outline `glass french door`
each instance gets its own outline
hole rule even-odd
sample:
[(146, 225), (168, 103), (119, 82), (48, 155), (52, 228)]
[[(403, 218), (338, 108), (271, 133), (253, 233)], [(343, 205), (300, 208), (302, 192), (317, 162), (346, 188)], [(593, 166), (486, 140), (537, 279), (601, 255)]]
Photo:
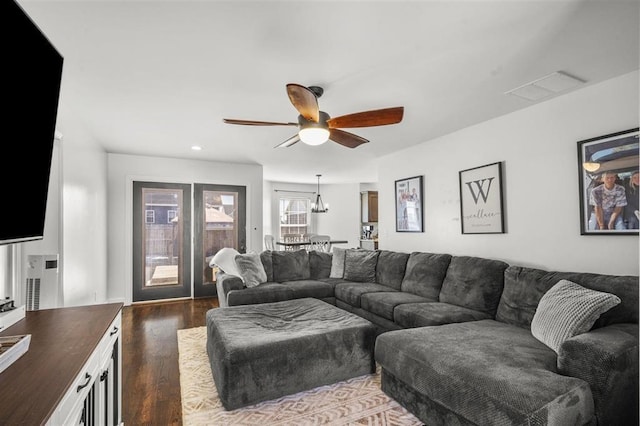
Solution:
[(209, 266), (210, 261), (219, 250), (225, 247), (235, 248), (241, 253), (246, 253), (246, 187), (242, 186), (206, 184), (195, 183), (194, 188), (194, 272), (194, 297), (205, 297), (216, 296), (216, 269)]
[(191, 185), (187, 184), (148, 182), (134, 181), (133, 186), (133, 302), (187, 297), (191, 297)]

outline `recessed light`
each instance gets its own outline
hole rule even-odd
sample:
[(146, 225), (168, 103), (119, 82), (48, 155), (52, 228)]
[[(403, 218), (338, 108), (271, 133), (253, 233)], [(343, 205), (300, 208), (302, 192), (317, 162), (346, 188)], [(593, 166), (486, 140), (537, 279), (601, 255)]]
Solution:
[(194, 151), (201, 151), (202, 149), (202, 147), (201, 146), (193, 145), (195, 146), (191, 146), (191, 149)]

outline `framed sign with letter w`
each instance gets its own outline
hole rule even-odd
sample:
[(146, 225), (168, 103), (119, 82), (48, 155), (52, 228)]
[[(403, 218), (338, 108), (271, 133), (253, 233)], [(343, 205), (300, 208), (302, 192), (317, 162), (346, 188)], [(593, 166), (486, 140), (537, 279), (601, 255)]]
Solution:
[(461, 219), (461, 226), (462, 234), (475, 234), (504, 233), (504, 221), (502, 187), (502, 162), (497, 162), (474, 168), (465, 170), (459, 172)]

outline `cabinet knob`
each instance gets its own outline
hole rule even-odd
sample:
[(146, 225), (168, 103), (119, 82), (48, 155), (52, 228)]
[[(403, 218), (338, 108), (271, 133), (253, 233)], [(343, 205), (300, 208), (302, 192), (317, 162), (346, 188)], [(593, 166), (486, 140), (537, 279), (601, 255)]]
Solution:
[(110, 336), (112, 336), (118, 332), (118, 327), (116, 326), (115, 325), (113, 329), (110, 333)]

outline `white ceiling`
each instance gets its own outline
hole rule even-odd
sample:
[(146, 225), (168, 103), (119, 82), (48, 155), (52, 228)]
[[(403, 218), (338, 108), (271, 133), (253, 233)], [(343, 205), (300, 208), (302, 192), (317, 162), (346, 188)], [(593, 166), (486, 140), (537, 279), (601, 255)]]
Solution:
[[(592, 84), (639, 69), (640, 2), (612, 0), (390, 1), (94, 1), (18, 0), (65, 58), (58, 130), (63, 133), (78, 125), (109, 152), (262, 164), (266, 180), (315, 183), (317, 173), (323, 174), (322, 183), (377, 181), (377, 171), (371, 162), (378, 157), (534, 104), (503, 92), (560, 70)], [(404, 120), (396, 125), (346, 130), (369, 139), (370, 143), (351, 150), (332, 142), (316, 147), (298, 143), (289, 148), (273, 148), (296, 132), (295, 126), (260, 127), (223, 124), (223, 118), (284, 122), (296, 121), (298, 113), (287, 98), (285, 84), (320, 85), (326, 90), (319, 100), (320, 108), (334, 117), (360, 111), (404, 105)], [(202, 145), (203, 151), (192, 152), (191, 145)]]

